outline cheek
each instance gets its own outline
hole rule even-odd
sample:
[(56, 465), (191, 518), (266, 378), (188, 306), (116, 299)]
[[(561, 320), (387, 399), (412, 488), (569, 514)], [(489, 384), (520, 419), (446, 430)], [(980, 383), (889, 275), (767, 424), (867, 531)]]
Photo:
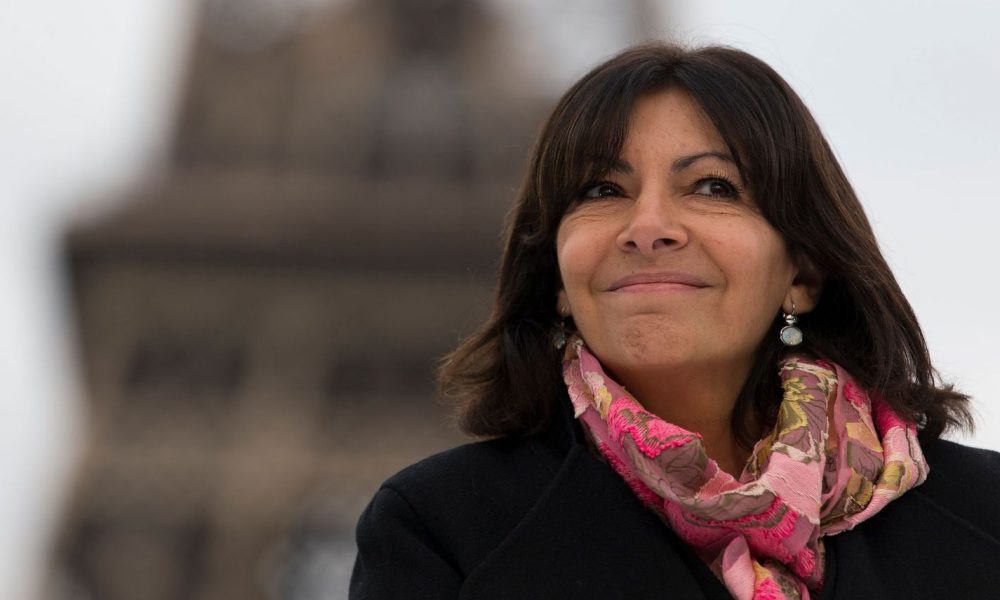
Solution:
[(733, 293), (730, 299), (743, 303), (748, 311), (755, 313), (779, 305), (794, 276), (794, 266), (778, 234), (768, 227), (755, 229), (744, 229), (733, 231), (725, 240), (719, 239), (718, 261), (727, 274), (727, 283)]
[(571, 298), (587, 287), (599, 262), (600, 254), (596, 250), (593, 238), (579, 227), (561, 227), (557, 236), (557, 260), (564, 288)]

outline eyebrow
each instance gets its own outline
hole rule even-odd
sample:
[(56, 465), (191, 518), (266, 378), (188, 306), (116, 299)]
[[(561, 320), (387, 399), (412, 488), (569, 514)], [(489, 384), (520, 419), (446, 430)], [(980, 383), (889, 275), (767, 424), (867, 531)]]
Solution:
[[(704, 151), (680, 157), (673, 161), (670, 172), (677, 173), (686, 169), (701, 159), (706, 158), (715, 158), (736, 165), (736, 161), (728, 154), (715, 151)], [(632, 174), (634, 170), (631, 164), (621, 158), (611, 161), (611, 170), (626, 175)]]
[(736, 165), (736, 161), (729, 154), (713, 151), (706, 151), (681, 157), (672, 162), (671, 171), (675, 173), (679, 172), (689, 167), (702, 158), (706, 158), (713, 157), (726, 162)]

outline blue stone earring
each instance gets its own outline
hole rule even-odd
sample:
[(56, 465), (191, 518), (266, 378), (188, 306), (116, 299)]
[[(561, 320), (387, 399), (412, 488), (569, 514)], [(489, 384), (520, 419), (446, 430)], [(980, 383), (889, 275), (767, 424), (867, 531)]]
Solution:
[(779, 337), (783, 344), (787, 346), (796, 346), (802, 343), (804, 338), (803, 333), (796, 325), (798, 320), (795, 314), (795, 304), (792, 300), (792, 309), (791, 314), (783, 314), (786, 324), (780, 331)]

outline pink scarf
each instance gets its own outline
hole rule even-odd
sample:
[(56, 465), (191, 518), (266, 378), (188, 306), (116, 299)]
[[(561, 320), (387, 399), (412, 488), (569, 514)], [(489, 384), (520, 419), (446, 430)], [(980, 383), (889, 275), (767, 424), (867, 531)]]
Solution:
[[(843, 368), (825, 361), (790, 356), (779, 366), (784, 394), (774, 431), (756, 444), (739, 481), (723, 471), (705, 454), (701, 436), (665, 421), (650, 412), (605, 373), (598, 361), (577, 338), (568, 351), (563, 373), (576, 414), (601, 453), (646, 505), (658, 513), (682, 539), (694, 548), (738, 600), (807, 600), (822, 587), (824, 571), (824, 536), (846, 531), (877, 513), (892, 500), (924, 481), (928, 472), (913, 423), (902, 420), (884, 400), (860, 388)], [(833, 403), (831, 420), (828, 416), (828, 403)]]

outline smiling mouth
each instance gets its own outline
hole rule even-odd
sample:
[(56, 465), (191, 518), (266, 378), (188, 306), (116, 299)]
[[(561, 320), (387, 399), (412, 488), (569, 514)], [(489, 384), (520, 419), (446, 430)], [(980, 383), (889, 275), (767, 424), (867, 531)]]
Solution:
[(638, 292), (689, 291), (695, 291), (709, 287), (708, 283), (694, 275), (678, 272), (662, 272), (658, 273), (639, 274), (627, 276), (616, 281), (608, 288), (608, 292), (619, 292), (623, 293)]
[(651, 283), (638, 283), (621, 286), (611, 291), (617, 293), (632, 293), (655, 292), (682, 291), (697, 291), (705, 288), (705, 286), (695, 286), (681, 283), (661, 282), (655, 282)]

